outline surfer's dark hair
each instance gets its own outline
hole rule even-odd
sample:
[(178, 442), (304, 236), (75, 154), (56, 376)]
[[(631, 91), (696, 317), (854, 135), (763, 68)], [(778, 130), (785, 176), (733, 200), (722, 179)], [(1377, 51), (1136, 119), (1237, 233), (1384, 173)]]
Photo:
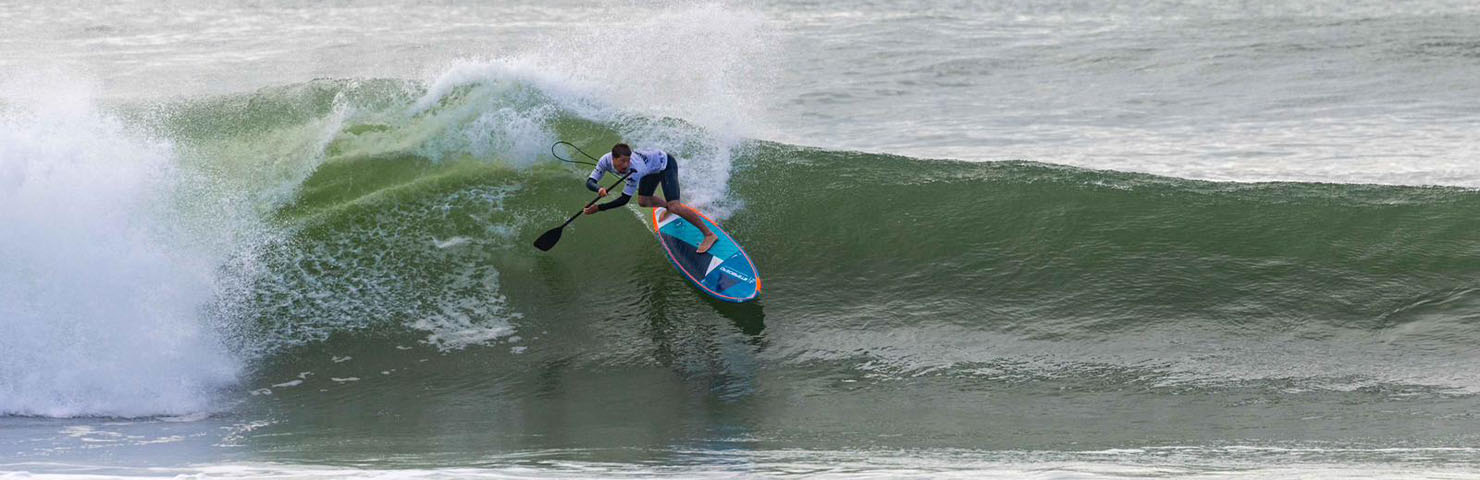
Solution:
[(613, 158), (625, 157), (630, 156), (632, 152), (630, 147), (624, 143), (618, 143), (612, 147), (611, 153)]

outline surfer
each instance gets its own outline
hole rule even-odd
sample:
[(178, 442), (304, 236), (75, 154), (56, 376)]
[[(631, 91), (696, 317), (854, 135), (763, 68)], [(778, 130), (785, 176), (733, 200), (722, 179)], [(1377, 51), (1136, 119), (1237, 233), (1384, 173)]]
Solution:
[[(621, 196), (612, 201), (600, 204), (592, 204), (582, 211), (588, 215), (625, 205), (636, 192), (638, 199), (638, 204), (643, 207), (661, 207), (666, 209), (665, 216), (670, 213), (678, 215), (701, 231), (705, 238), (696, 249), (697, 253), (706, 253), (719, 239), (708, 227), (695, 210), (679, 202), (680, 196), (676, 157), (658, 149), (634, 151), (627, 144), (619, 143), (612, 147), (611, 152), (602, 156), (586, 182), (586, 187), (603, 198), (608, 195), (608, 190), (598, 185), (607, 172), (624, 175), (631, 171)], [(657, 198), (654, 194), (660, 182), (663, 188), (663, 199)]]

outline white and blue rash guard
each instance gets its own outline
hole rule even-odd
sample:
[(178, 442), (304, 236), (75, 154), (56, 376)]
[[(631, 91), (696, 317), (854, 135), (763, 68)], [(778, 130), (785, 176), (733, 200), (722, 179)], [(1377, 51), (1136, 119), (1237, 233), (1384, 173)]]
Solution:
[[(650, 174), (662, 175), (668, 164), (668, 155), (664, 151), (656, 149), (642, 150), (633, 149), (630, 167), (632, 171), (631, 175), (627, 177), (625, 186), (620, 197), (612, 201), (598, 205), (598, 209), (603, 211), (625, 205), (637, 191), (639, 185), (643, 177)], [(598, 160), (596, 168), (592, 172), (586, 183), (587, 188), (592, 191), (599, 191), (599, 183), (608, 172), (618, 175), (623, 174), (616, 171), (612, 163), (612, 155), (608, 152)]]

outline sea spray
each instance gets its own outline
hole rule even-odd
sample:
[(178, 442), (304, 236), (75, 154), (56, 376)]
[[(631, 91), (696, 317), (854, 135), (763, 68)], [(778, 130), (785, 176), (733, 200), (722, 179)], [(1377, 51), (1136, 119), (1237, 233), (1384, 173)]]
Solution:
[(133, 131), (96, 106), (93, 85), (52, 75), (12, 79), (0, 88), (0, 171), (0, 301), (0, 414), (59, 416), (97, 415), (128, 416), (189, 413), (211, 408), (214, 390), (230, 384), (241, 366), (223, 346), (215, 325), (202, 314), (218, 289), (217, 275), (222, 256), (194, 242), (172, 206), (182, 173), (175, 166), (176, 149), (172, 143)]

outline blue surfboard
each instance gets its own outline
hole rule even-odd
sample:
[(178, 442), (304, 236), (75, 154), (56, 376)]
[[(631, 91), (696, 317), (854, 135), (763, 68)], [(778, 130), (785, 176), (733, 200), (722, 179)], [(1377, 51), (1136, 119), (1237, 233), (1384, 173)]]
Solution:
[(674, 267), (695, 286), (710, 296), (722, 301), (738, 303), (754, 300), (761, 293), (761, 280), (753, 263), (743, 249), (721, 228), (701, 212), (699, 214), (705, 223), (719, 238), (710, 250), (702, 254), (697, 253), (697, 247), (704, 237), (698, 228), (675, 214), (665, 215), (666, 209), (654, 207), (651, 218), (654, 233), (662, 249)]

